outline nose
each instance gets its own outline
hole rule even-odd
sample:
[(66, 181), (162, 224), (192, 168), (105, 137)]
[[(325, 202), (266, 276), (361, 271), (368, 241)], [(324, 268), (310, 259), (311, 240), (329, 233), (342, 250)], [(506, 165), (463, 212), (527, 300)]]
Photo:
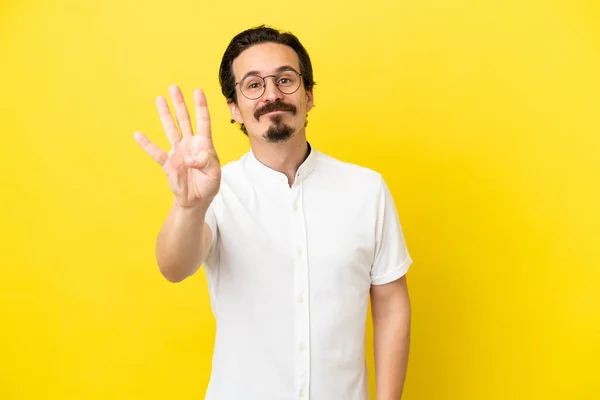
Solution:
[(275, 77), (269, 77), (265, 79), (265, 93), (263, 94), (264, 98), (264, 100), (269, 101), (275, 101), (279, 99), (282, 99), (283, 95), (283, 93), (277, 88), (276, 84)]

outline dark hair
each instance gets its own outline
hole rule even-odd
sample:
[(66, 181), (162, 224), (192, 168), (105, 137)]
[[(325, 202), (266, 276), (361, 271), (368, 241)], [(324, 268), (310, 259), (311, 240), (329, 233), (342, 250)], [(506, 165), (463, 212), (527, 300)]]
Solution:
[(286, 45), (292, 48), (298, 56), (299, 60), (299, 67), (305, 89), (310, 92), (314, 85), (312, 66), (308, 53), (296, 36), (289, 32), (282, 32), (270, 27), (263, 25), (255, 27), (248, 29), (238, 34), (232, 39), (224, 53), (220, 66), (219, 77), (222, 93), (228, 101), (234, 101), (237, 105), (237, 97), (235, 87), (235, 78), (232, 66), (234, 59), (238, 57), (243, 51), (252, 46), (262, 43), (271, 42)]

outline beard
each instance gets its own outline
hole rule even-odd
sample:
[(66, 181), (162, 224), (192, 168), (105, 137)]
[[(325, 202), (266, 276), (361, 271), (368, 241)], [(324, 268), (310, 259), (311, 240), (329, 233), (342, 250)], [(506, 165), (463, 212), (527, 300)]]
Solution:
[(268, 142), (273, 143), (279, 143), (287, 141), (294, 134), (294, 129), (290, 125), (283, 123), (283, 116), (279, 115), (276, 115), (271, 118), (271, 123), (264, 135)]
[[(286, 141), (293, 135), (294, 131), (293, 127), (283, 122), (283, 115), (278, 114), (271, 117), (270, 118), (271, 123), (264, 135), (267, 141), (273, 143), (280, 143)], [(254, 112), (254, 116), (257, 121), (259, 121), (260, 116), (272, 111), (282, 111), (289, 112), (293, 115), (296, 115), (297, 110), (296, 105), (285, 103), (278, 98), (276, 101), (268, 103)]]

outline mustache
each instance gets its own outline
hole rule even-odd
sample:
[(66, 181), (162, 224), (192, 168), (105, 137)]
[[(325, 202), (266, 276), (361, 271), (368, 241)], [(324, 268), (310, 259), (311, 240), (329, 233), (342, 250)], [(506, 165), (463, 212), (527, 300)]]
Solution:
[(294, 105), (285, 103), (280, 100), (276, 100), (275, 102), (271, 102), (266, 104), (262, 107), (258, 108), (254, 113), (254, 117), (258, 120), (260, 116), (273, 111), (287, 111), (292, 112), (295, 116), (296, 112), (296, 108)]

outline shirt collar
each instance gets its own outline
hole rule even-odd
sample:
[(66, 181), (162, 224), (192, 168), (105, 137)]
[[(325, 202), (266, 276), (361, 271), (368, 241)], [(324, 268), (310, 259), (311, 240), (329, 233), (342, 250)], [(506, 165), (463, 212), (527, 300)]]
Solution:
[[(288, 180), (286, 175), (267, 166), (258, 160), (251, 148), (246, 159), (246, 167), (247, 167), (258, 174), (260, 178), (266, 178), (271, 180), (278, 181), (284, 184), (288, 185)], [(296, 173), (295, 181), (295, 185), (307, 177), (313, 170), (315, 166), (317, 158), (317, 151), (313, 149), (309, 142), (307, 142), (308, 146), (308, 151), (309, 153), (307, 157), (299, 167)]]

